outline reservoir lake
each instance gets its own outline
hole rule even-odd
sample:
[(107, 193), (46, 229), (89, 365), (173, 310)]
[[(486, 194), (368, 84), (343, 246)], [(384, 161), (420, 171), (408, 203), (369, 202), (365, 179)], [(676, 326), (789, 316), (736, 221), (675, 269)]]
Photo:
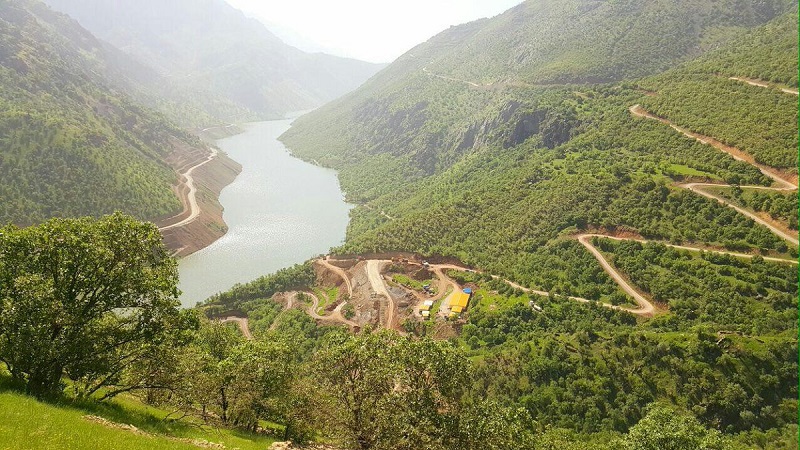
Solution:
[(244, 133), (217, 141), (217, 146), (242, 165), (242, 172), (233, 183), (221, 192), (220, 201), (224, 208), (224, 219), (229, 228), (228, 233), (210, 246), (179, 261), (181, 302), (184, 307), (190, 307), (216, 293), (225, 291), (237, 283), (246, 283), (257, 278), (328, 252), (330, 248), (343, 243), (352, 205), (346, 203), (335, 172), (303, 161), (292, 156), (277, 138), (291, 127), (292, 119), (246, 124)]

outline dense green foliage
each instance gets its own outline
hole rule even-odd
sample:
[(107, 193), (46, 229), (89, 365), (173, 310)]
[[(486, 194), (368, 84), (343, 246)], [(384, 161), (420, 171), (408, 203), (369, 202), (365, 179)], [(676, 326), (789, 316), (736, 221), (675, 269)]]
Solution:
[[(410, 52), (354, 93), (298, 120), (283, 138), (295, 154), (338, 168), (344, 190), (352, 200), (367, 205), (354, 211), (342, 253), (404, 251), (458, 257), (463, 263), (533, 288), (617, 304), (630, 302), (574, 237), (581, 232), (613, 232), (690, 246), (798, 256), (796, 248), (735, 210), (677, 185), (685, 181), (714, 181), (734, 185), (770, 186), (772, 182), (754, 167), (652, 120), (633, 117), (627, 109), (637, 103), (677, 124), (749, 152), (759, 162), (796, 172), (797, 126), (796, 98), (775, 88), (761, 88), (726, 79), (731, 76), (753, 77), (794, 86), (797, 71), (796, 4), (704, 2), (530, 2), (496, 18), (453, 28)], [(538, 435), (542, 443), (554, 438), (553, 448), (662, 448), (667, 440), (677, 448), (780, 448), (796, 439), (797, 395), (797, 266), (702, 253), (683, 252), (662, 245), (602, 240), (597, 243), (610, 261), (666, 311), (647, 321), (596, 305), (527, 295), (485, 275), (453, 274), (459, 280), (479, 285), (457, 342), (473, 357), (475, 373), (468, 396), (523, 408), (543, 428), (569, 429), (578, 435), (553, 431)], [(796, 196), (726, 187), (738, 203), (796, 225)], [(623, 84), (535, 85), (544, 82), (624, 80)], [(679, 410), (648, 407), (661, 401)], [(610, 437), (601, 434), (612, 430), (630, 435)]]
[(754, 157), (757, 162), (773, 167), (791, 169), (796, 173), (798, 140), (797, 132), (797, 98), (773, 89), (758, 88), (736, 81), (705, 74), (693, 74), (687, 71), (678, 71), (644, 81), (640, 84), (648, 89), (656, 90), (658, 95), (644, 99), (642, 104), (648, 111), (698, 133), (712, 137), (746, 152)]
[[(630, 117), (619, 94), (600, 91), (588, 106), (566, 99), (585, 122), (586, 131), (556, 149), (541, 148), (536, 135), (514, 148), (491, 146), (479, 148), (443, 173), (411, 185), (402, 177), (389, 178), (384, 185), (401, 185), (403, 190), (377, 198), (372, 208), (355, 211), (344, 251), (404, 250), (454, 255), (467, 262), (522, 283), (567, 294), (597, 298), (614, 293), (615, 287), (580, 246), (552, 241), (577, 230), (595, 227), (630, 229), (652, 239), (704, 243), (736, 249), (763, 248), (787, 251), (786, 244), (766, 230), (721, 204), (667, 185), (663, 174), (667, 164), (690, 164), (731, 182), (762, 184), (768, 181), (751, 166), (735, 161), (718, 151), (682, 137), (656, 122)], [(368, 163), (344, 167), (343, 180), (369, 170)], [(379, 209), (396, 218), (392, 222), (376, 213)]]
[(162, 350), (181, 343), (183, 328), (191, 328), (191, 318), (179, 313), (177, 297), (177, 267), (162, 244), (160, 234), (154, 225), (137, 222), (129, 217), (116, 214), (99, 219), (53, 219), (39, 226), (22, 229), (11, 226), (0, 229), (0, 361), (6, 364), (15, 380), (26, 385), (26, 390), (40, 397), (53, 395), (61, 390), (61, 378), (66, 375), (81, 384), (87, 395), (100, 389), (121, 386), (128, 390), (148, 383), (148, 373), (135, 374), (125, 373), (128, 366), (158, 358)]
[[(247, 314), (256, 340), (248, 342), (231, 324), (193, 323), (191, 313), (181, 318), (188, 325), (167, 346), (162, 339), (135, 348), (138, 357), (115, 378), (111, 390), (143, 388), (145, 402), (172, 407), (207, 423), (256, 431), (267, 421), (278, 423), (284, 436), (300, 441), (316, 438), (354, 449), (649, 449), (796, 448), (798, 399), (797, 266), (672, 248), (660, 243), (594, 241), (609, 260), (660, 307), (655, 318), (644, 319), (594, 302), (580, 303), (565, 298), (570, 294), (613, 304), (631, 303), (575, 237), (582, 232), (610, 232), (681, 244), (796, 257), (797, 249), (734, 210), (677, 185), (686, 179), (714, 180), (734, 185), (770, 186), (771, 181), (756, 168), (651, 120), (633, 117), (627, 109), (637, 103), (677, 123), (748, 151), (758, 160), (792, 172), (796, 163), (796, 99), (778, 91), (727, 80), (728, 76), (750, 76), (788, 84), (797, 83), (784, 66), (797, 66), (796, 46), (788, 42), (787, 33), (796, 33), (796, 2), (776, 0), (757, 2), (679, 0), (591, 2), (528, 1), (504, 15), (451, 29), (408, 53), (359, 91), (299, 120), (283, 138), (299, 155), (339, 169), (344, 190), (365, 208), (356, 208), (342, 252), (407, 251), (454, 257), (487, 273), (452, 273), (453, 277), (476, 288), (464, 321), (451, 325), (459, 335), (446, 342), (368, 330), (352, 337), (343, 328), (320, 327), (300, 309), (286, 310), (275, 294), (319, 288), (311, 263), (286, 269), (212, 297), (204, 306), (207, 317)], [(795, 197), (723, 187), (742, 204), (791, 223)], [(47, 282), (21, 280), (13, 286), (33, 298), (48, 298)], [(553, 293), (549, 296), (529, 295), (488, 273)], [(92, 374), (82, 367), (61, 371), (83, 385)], [(551, 85), (566, 82), (617, 82), (621, 84)], [(28, 61), (15, 53), (2, 61)]]
[(755, 2), (687, 0), (656, 0), (645, 2), (633, 0), (606, 1), (560, 0), (530, 0), (491, 20), (484, 20), (450, 28), (431, 40), (414, 48), (383, 73), (385, 77), (422, 70), (425, 66), (432, 72), (481, 84), (494, 82), (567, 83), (606, 82), (649, 75), (669, 69), (677, 63), (697, 56), (747, 28), (758, 26), (791, 9), (797, 3), (790, 0), (772, 0)]
[(759, 190), (735, 188), (718, 189), (718, 194), (735, 203), (756, 212), (764, 212), (774, 219), (788, 226), (789, 229), (798, 230), (798, 215), (797, 213), (800, 209), (798, 205), (798, 196), (795, 194), (786, 194)]
[(479, 400), (475, 404), (469, 405), (466, 390), (471, 373), (466, 357), (449, 343), (403, 338), (391, 332), (353, 336), (338, 335), (313, 356), (305, 383), (315, 389), (308, 403), (310, 416), (326, 434), (340, 442), (347, 448), (366, 449), (504, 449), (509, 448), (532, 449), (534, 442), (531, 424), (524, 413)]
[[(477, 396), (496, 399), (503, 403), (523, 405), (541, 423), (588, 432), (611, 430), (623, 431), (640, 419), (648, 402), (666, 399), (687, 407), (707, 424), (728, 432), (748, 429), (753, 426), (765, 429), (792, 423), (796, 408), (797, 382), (796, 302), (786, 295), (787, 305), (776, 305), (769, 299), (748, 299), (751, 305), (741, 314), (737, 309), (705, 302), (691, 290), (708, 289), (708, 285), (725, 283), (727, 277), (705, 270), (706, 282), (684, 275), (678, 292), (671, 296), (676, 307), (670, 314), (653, 320), (646, 326), (637, 326), (633, 316), (594, 305), (584, 305), (560, 298), (533, 298), (544, 311), (540, 313), (529, 307), (527, 298), (520, 299), (511, 308), (472, 308), (460, 338), (480, 359), (474, 387)], [(724, 290), (711, 301), (727, 301)], [(686, 257), (675, 259), (674, 264), (686, 264)], [(642, 263), (648, 252), (634, 255)], [(733, 297), (743, 303), (746, 293)], [(750, 337), (749, 333), (761, 333), (762, 338)]]
[(734, 42), (685, 65), (679, 69), (639, 82), (639, 86), (659, 94), (645, 98), (642, 105), (652, 112), (692, 131), (712, 137), (746, 152), (765, 165), (786, 169), (796, 173), (798, 140), (797, 131), (797, 97), (782, 93), (779, 89), (754, 87), (727, 77), (746, 77), (775, 82), (797, 87), (798, 47), (798, 14), (787, 14), (763, 26), (737, 37)]
[(682, 414), (669, 407), (656, 407), (630, 431), (626, 448), (640, 450), (688, 450), (692, 449), (703, 450), (724, 449), (725, 445), (719, 433), (712, 430), (707, 430), (691, 416)]
[(228, 291), (215, 295), (208, 299), (206, 303), (211, 307), (207, 310), (207, 314), (214, 315), (221, 311), (238, 310), (243, 308), (246, 302), (261, 299), (270, 299), (275, 293), (307, 289), (314, 285), (315, 275), (311, 262), (280, 270), (274, 274), (265, 276), (245, 284), (237, 284)]
[(691, 64), (693, 69), (699, 69), (708, 73), (725, 75), (729, 77), (739, 77), (752, 78), (797, 87), (798, 83), (797, 59), (798, 55), (798, 15), (795, 13), (782, 16), (764, 26), (737, 36), (735, 42), (703, 56)]
[(727, 330), (734, 330), (754, 335), (763, 335), (797, 328), (797, 267), (791, 264), (767, 262), (757, 256), (749, 261), (730, 256), (711, 253), (699, 254), (675, 249), (656, 244), (645, 245), (633, 241), (618, 242), (601, 239), (598, 243), (602, 250), (611, 254), (612, 263), (629, 276), (634, 283), (652, 296), (657, 302), (668, 305), (677, 323), (692, 324), (705, 324)]
[(196, 138), (178, 129), (162, 116), (142, 106), (126, 94), (128, 84), (124, 81), (125, 67), (119, 67), (103, 45), (76, 24), (35, 1), (15, 0), (0, 5), (0, 199), (0, 223), (34, 224), (51, 217), (99, 216), (121, 210), (142, 219), (154, 220), (170, 216), (180, 211), (181, 204), (170, 188), (177, 181), (175, 172), (164, 162), (173, 151), (180, 150), (186, 153), (207, 151), (206, 147)]

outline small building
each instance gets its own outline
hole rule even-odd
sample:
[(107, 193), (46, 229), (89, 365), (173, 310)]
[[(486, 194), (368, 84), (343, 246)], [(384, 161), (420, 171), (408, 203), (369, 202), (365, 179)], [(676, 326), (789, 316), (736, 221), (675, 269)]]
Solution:
[(450, 307), (451, 314), (459, 315), (467, 309), (469, 301), (472, 295), (472, 290), (468, 288), (461, 291), (463, 292), (453, 294), (453, 297), (451, 298), (449, 307)]

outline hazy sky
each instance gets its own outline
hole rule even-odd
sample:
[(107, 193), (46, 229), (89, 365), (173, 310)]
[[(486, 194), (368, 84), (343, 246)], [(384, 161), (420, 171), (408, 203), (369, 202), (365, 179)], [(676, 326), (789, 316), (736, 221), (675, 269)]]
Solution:
[(376, 62), (390, 62), (416, 45), (451, 26), (481, 18), (494, 16), (522, 2), (522, 0), (293, 0), (226, 0), (233, 6), (266, 23), (270, 29), (285, 41), (306, 51), (324, 51), (338, 55)]

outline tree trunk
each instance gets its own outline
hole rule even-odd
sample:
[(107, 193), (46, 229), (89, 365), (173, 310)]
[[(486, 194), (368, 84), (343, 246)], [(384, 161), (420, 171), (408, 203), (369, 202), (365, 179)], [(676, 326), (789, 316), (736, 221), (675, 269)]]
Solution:
[(63, 372), (63, 368), (58, 367), (54, 368), (47, 368), (40, 370), (32, 371), (29, 376), (26, 387), (27, 393), (34, 396), (39, 399), (56, 397), (60, 392), (60, 383)]
[(220, 404), (222, 412), (221, 418), (224, 423), (228, 423), (227, 411), (228, 407), (228, 403), (224, 387), (220, 387)]

